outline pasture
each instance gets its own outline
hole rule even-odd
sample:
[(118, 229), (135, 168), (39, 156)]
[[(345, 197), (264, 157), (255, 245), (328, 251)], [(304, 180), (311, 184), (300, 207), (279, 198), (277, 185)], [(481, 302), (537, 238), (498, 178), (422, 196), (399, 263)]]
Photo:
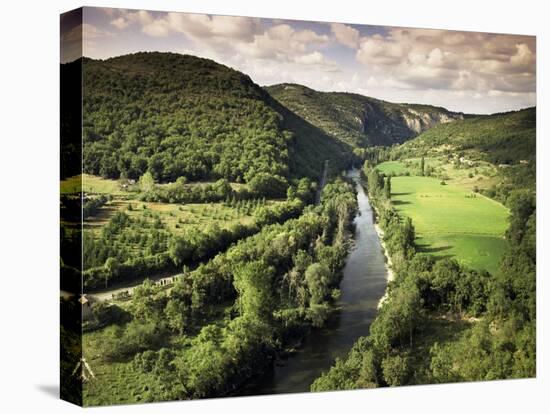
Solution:
[(403, 162), (399, 161), (387, 161), (377, 165), (376, 168), (382, 173), (386, 175), (403, 175), (407, 173), (407, 172), (411, 173), (410, 169), (405, 166)]
[(62, 194), (79, 192), (81, 190), (86, 193), (108, 194), (115, 195), (121, 195), (127, 193), (121, 189), (121, 183), (119, 180), (107, 179), (100, 177), (87, 174), (83, 174), (77, 176), (69, 177), (60, 182), (60, 190)]
[[(445, 179), (448, 183), (461, 188), (467, 191), (471, 191), (475, 188), (482, 189), (487, 189), (496, 184), (500, 181), (496, 167), (484, 161), (475, 161), (471, 166), (465, 163), (458, 164), (445, 158), (429, 157), (425, 157), (425, 169), (432, 168), (433, 170), (432, 176)], [(384, 162), (376, 166), (379, 171), (386, 175), (420, 175), (420, 158), (410, 158), (398, 161), (390, 161)]]
[(439, 179), (427, 177), (404, 177), (392, 178), (392, 203), (401, 214), (411, 218), (416, 229), (417, 237), (416, 241), (421, 250), (442, 257), (451, 257), (468, 266), (493, 272), (498, 268), (498, 263), (505, 247), (504, 233), (508, 226), (508, 210), (502, 205), (479, 194), (475, 194), (453, 185), (441, 185)]

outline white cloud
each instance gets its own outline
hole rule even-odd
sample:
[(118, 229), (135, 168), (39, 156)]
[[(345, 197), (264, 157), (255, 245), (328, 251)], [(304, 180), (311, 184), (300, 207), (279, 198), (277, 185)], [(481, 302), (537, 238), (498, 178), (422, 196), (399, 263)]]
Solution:
[(142, 32), (152, 37), (166, 37), (176, 35), (181, 35), (193, 42), (193, 49), (199, 50), (202, 56), (209, 55), (219, 60), (235, 62), (243, 59), (262, 60), (269, 59), (299, 65), (312, 67), (325, 72), (334, 72), (338, 70), (336, 62), (328, 60), (318, 49), (323, 47), (331, 42), (331, 38), (325, 34), (319, 34), (309, 29), (297, 29), (286, 23), (277, 23), (269, 25), (263, 25), (261, 19), (244, 17), (220, 16), (213, 16), (201, 14), (171, 13), (166, 13), (154, 16), (146, 12), (122, 11), (119, 16), (110, 21), (114, 27), (125, 28), (132, 24), (139, 24)]
[(330, 23), (331, 31), (335, 37), (338, 42), (350, 48), (354, 49), (358, 47), (360, 35), (359, 31), (351, 27), (344, 24), (338, 23)]
[(476, 91), (475, 98), (479, 97), (476, 93), (487, 94), (492, 90), (510, 91), (529, 93), (535, 91), (535, 56), (534, 37), (436, 30), (390, 28), (386, 35), (377, 34), (361, 38), (359, 48), (356, 54), (356, 59), (379, 77), (391, 78), (403, 84), (404, 88), (415, 89), (453, 90), (464, 89)]
[(83, 23), (82, 28), (82, 35), (85, 40), (96, 39), (104, 37), (109, 37), (114, 35), (114, 33), (108, 31), (102, 30), (91, 24), (87, 23)]
[(84, 56), (90, 56), (94, 54), (101, 45), (101, 39), (115, 36), (112, 32), (100, 29), (94, 25), (87, 23), (82, 23), (82, 52)]
[(122, 9), (104, 9), (109, 17), (115, 17), (110, 22), (111, 25), (121, 30), (126, 28), (132, 24), (136, 23), (140, 23), (145, 26), (153, 21), (153, 17), (149, 12), (144, 10), (134, 11)]
[(118, 17), (110, 22), (110, 24), (121, 30), (124, 29), (130, 25), (130, 22), (127, 20), (121, 17)]
[(239, 52), (253, 57), (266, 59), (271, 58), (279, 59), (287, 61), (294, 60), (302, 55), (304, 56), (308, 54), (310, 50), (328, 44), (329, 40), (328, 36), (324, 35), (320, 35), (310, 30), (296, 30), (287, 24), (279, 24), (268, 28), (260, 34), (254, 35), (253, 41), (236, 44), (235, 47)]

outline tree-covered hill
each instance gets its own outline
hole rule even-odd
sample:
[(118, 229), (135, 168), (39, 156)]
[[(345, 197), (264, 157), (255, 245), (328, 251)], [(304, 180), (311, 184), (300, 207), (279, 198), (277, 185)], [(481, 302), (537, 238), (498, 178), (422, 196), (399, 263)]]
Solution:
[(277, 185), (291, 177), (304, 176), (319, 178), (326, 158), (334, 168), (343, 168), (351, 156), (350, 149), (289, 111), (273, 99), (246, 75), (210, 60), (187, 55), (154, 52), (127, 55), (104, 60), (83, 59), (83, 80), (84, 172), (111, 178), (125, 177), (136, 179), (148, 170), (159, 183), (173, 181), (182, 176), (191, 181), (222, 178), (239, 182), (248, 182), (255, 177), (265, 177)]
[(532, 107), (518, 111), (469, 118), (458, 122), (436, 126), (425, 132), (415, 139), (406, 143), (403, 149), (411, 149), (447, 151), (460, 151), (496, 164), (516, 164), (523, 160), (523, 162), (535, 162), (536, 156), (536, 108)]
[(319, 92), (301, 85), (293, 84), (278, 84), (265, 88), (272, 96), (288, 108), (325, 132), (354, 147), (363, 147), (371, 145), (390, 145), (403, 142), (440, 123), (445, 123), (464, 118), (464, 114), (451, 112), (443, 108), (426, 105), (408, 104), (395, 104), (357, 94), (334, 92)]

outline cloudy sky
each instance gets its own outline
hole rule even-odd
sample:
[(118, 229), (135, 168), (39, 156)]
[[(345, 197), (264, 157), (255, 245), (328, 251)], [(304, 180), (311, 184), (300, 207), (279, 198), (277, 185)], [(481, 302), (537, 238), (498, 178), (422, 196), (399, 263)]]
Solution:
[[(481, 33), (318, 22), (113, 9), (85, 8), (83, 20), (83, 55), (102, 59), (139, 51), (167, 51), (191, 54), (212, 59), (246, 73), (259, 85), (268, 85), (285, 82), (299, 83), (318, 90), (354, 92), (394, 102), (408, 102), (432, 104), (467, 113), (491, 113), (521, 108), (535, 105), (536, 57), (535, 37), (529, 36)], [(77, 38), (78, 27), (65, 26), (63, 36), (68, 40)], [(71, 60), (70, 52), (61, 60)]]

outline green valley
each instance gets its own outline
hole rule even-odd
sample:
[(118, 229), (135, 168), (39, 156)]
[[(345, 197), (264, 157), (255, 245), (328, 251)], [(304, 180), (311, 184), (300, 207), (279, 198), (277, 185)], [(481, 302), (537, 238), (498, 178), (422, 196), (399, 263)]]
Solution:
[[(476, 116), (424, 104), (394, 103), (354, 93), (318, 91), (292, 82), (260, 87), (246, 74), (212, 60), (173, 53), (142, 52), (103, 59), (84, 58), (61, 65), (69, 92), (82, 73), (82, 115), (62, 119), (63, 159), (72, 159), (82, 143), (82, 172), (65, 164), (61, 176), (61, 260), (62, 312), (80, 310), (78, 317), (63, 320), (63, 369), (85, 405), (95, 405), (405, 385), (533, 376), (535, 371), (535, 333), (536, 205), (535, 108), (500, 114)], [(70, 374), (82, 357), (95, 375)]]

